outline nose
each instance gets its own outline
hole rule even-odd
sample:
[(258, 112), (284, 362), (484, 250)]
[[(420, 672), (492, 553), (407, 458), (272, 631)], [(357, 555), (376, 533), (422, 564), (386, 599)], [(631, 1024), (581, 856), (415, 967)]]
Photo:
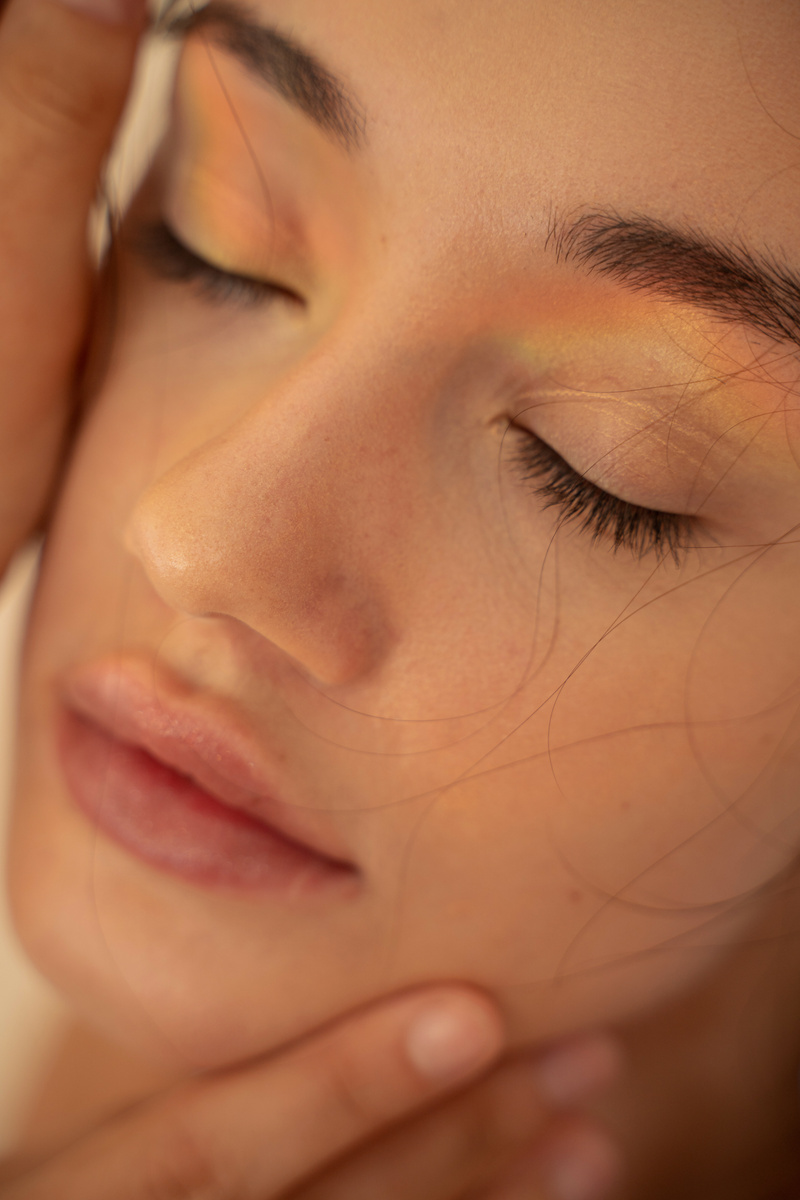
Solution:
[(371, 455), (339, 404), (310, 404), (307, 388), (300, 395), (252, 405), (241, 418), (172, 463), (140, 496), (127, 523), (126, 542), (143, 567), (153, 587), (168, 606), (183, 614), (235, 618), (277, 647), (318, 684), (329, 687), (350, 682), (374, 670), (391, 643), (390, 624), (368, 526), (386, 494), (379, 472), (363, 467)]

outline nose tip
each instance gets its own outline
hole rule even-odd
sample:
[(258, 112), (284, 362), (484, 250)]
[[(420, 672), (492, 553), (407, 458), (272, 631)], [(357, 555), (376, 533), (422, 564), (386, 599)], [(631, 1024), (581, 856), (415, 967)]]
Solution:
[(301, 672), (325, 688), (344, 685), (372, 671), (391, 640), (383, 606), (367, 572), (359, 569), (345, 527), (324, 505), (312, 506), (298, 479), (283, 476), (270, 484), (217, 448), (176, 465), (145, 491), (132, 510), (125, 533), (125, 543), (161, 600), (176, 613), (206, 617), (231, 618), (249, 627), (288, 657)]

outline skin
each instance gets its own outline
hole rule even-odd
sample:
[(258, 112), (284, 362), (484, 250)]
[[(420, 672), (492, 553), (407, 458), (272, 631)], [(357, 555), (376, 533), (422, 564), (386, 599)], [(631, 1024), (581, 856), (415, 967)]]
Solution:
[[(328, 1196), (382, 1195), (451, 1196), (458, 1180), (471, 1190), (500, 1180), (508, 1171), (542, 1197), (560, 1195), (558, 1175), (579, 1172), (597, 1195), (617, 1172), (617, 1155), (595, 1120), (574, 1109), (618, 1073), (617, 1052), (607, 1036), (579, 1036), (495, 1066), (507, 1038), (496, 1004), (467, 985), (408, 990), (313, 1031), (264, 1060), (251, 1060), (228, 1071), (175, 1080), (176, 1068), (132, 1053), (77, 1023), (59, 1051), (12, 1155), (0, 1162), (0, 1192), (5, 1200), (69, 1199), (169, 1196), (283, 1195), (313, 1175), (312, 1189)], [(112, 0), (11, 0), (0, 16), (0, 391), (0, 567), (44, 516), (72, 419), (72, 405), (94, 281), (86, 243), (86, 223), (104, 156), (125, 98), (143, 16), (140, 6)]]
[[(687, 305), (630, 290), (557, 260), (546, 239), (552, 214), (606, 207), (776, 248), (798, 262), (796, 142), (798, 23), (795, 6), (751, 3), (585, 5), (374, 3), (256, 2), (254, 12), (309, 47), (350, 84), (367, 112), (365, 147), (348, 152), (199, 36), (183, 51), (170, 140), (128, 216), (120, 247), (115, 335), (61, 494), (30, 628), (10, 880), (18, 926), (32, 956), (87, 1017), (141, 1053), (178, 1071), (225, 1066), (278, 1046), (385, 992), (435, 979), (468, 979), (498, 999), (516, 1047), (604, 1022), (621, 1028), (644, 1065), (612, 1112), (631, 1145), (648, 1122), (648, 1069), (660, 1039), (678, 1048), (665, 1076), (676, 1084), (645, 1137), (632, 1195), (683, 1120), (682, 1099), (699, 1079), (723, 1099), (720, 1145), (700, 1136), (707, 1172), (687, 1131), (681, 1186), (712, 1188), (733, 1145), (758, 1169), (783, 1159), (752, 1113), (765, 1106), (783, 1130), (791, 1102), (773, 1045), (764, 1079), (740, 1106), (725, 1085), (761, 1053), (770, 1021), (784, 1029), (796, 997), (793, 876), (800, 832), (793, 692), (800, 658), (796, 596), (799, 581), (796, 362), (782, 344)], [(268, 898), (203, 890), (148, 867), (96, 832), (70, 801), (53, 746), (56, 696), (62, 674), (79, 663), (130, 655), (169, 672), (262, 738), (289, 781), (286, 803), (313, 810), (363, 871), (356, 896), (310, 910)], [(695, 514), (694, 547), (674, 559), (614, 548), (547, 509), (512, 461), (520, 425), (538, 435), (596, 483), (639, 505)], [(135, 227), (162, 213), (187, 242), (220, 265), (276, 282), (297, 297), (250, 310), (213, 303), (197, 289), (158, 279), (133, 248)], [(752, 1042), (729, 1055), (756, 965), (776, 1011), (758, 1010)], [(702, 1070), (691, 1054), (697, 1043), (710, 1047)]]

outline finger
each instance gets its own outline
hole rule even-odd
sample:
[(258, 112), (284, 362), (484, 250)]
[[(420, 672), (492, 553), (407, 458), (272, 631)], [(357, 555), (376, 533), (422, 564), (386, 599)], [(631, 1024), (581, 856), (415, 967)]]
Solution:
[[(590, 1118), (572, 1118), (565, 1132), (555, 1111), (582, 1103), (610, 1085), (619, 1075), (620, 1062), (615, 1043), (604, 1036), (579, 1037), (532, 1058), (518, 1059), (497, 1068), (488, 1078), (394, 1129), (291, 1194), (291, 1200), (421, 1200), (446, 1200), (471, 1194), (503, 1175), (524, 1153), (526, 1187), (534, 1180), (539, 1191), (552, 1162), (554, 1172), (568, 1153), (582, 1154), (581, 1133), (586, 1131), (591, 1155), (598, 1130)], [(532, 1162), (537, 1165), (537, 1175), (532, 1174)]]
[(621, 1154), (607, 1132), (584, 1118), (576, 1117), (562, 1122), (551, 1131), (547, 1141), (522, 1155), (500, 1180), (481, 1195), (480, 1200), (605, 1200), (619, 1184), (622, 1173)]
[(448, 1200), (462, 1196), (496, 1178), (544, 1127), (549, 1115), (528, 1062), (505, 1065), (483, 1082), (434, 1111), (391, 1132), (304, 1187), (291, 1193), (291, 1200), (372, 1200), (379, 1196), (383, 1200)]
[(41, 508), (50, 480), (47, 468), (56, 454), (67, 413), (65, 402), (84, 335), (91, 292), (91, 272), (87, 244), (87, 221), (103, 159), (125, 102), (143, 20), (143, 0), (16, 0), (10, 0), (0, 19), (0, 357), (0, 446), (3, 450), (0, 508), (0, 558), (10, 540), (23, 536)]
[(354, 1017), (287, 1053), (261, 1064), (189, 1084), (137, 1114), (120, 1119), (3, 1192), (3, 1200), (129, 1200), (151, 1200), (155, 1196), (169, 1196), (173, 1200), (269, 1200), (379, 1130), (482, 1071), (499, 1053), (503, 1039), (501, 1020), (487, 999), (467, 988), (442, 988), (406, 996)]

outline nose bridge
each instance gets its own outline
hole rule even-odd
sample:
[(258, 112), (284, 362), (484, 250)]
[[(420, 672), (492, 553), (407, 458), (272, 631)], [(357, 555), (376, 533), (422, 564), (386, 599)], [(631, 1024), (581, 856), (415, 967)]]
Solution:
[(140, 497), (129, 521), (128, 542), (163, 600), (177, 611), (199, 615), (220, 614), (240, 620), (283, 650), (318, 681), (330, 685), (346, 682), (372, 669), (393, 641), (393, 619), (381, 572), (382, 552), (395, 553), (404, 505), (398, 489), (413, 487), (410, 465), (415, 441), (422, 435), (418, 418), (421, 382), (431, 387), (431, 373), (408, 352), (370, 354), (350, 348), (350, 353), (321, 351), (286, 377), (225, 430), (204, 441), (170, 467)]

